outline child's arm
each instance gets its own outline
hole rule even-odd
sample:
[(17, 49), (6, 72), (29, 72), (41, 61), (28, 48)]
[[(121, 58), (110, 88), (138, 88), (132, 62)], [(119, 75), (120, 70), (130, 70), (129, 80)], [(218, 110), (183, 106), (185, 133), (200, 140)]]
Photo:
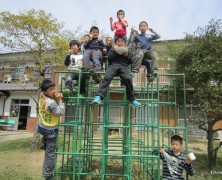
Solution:
[(128, 23), (122, 19), (120, 19), (121, 22), (124, 27), (128, 27)]
[(115, 30), (113, 26), (113, 18), (111, 16), (109, 20), (110, 20), (110, 25), (111, 31), (114, 31)]
[(115, 61), (115, 58), (117, 54), (115, 50), (116, 46), (117, 47), (119, 46), (114, 45), (110, 50), (108, 54), (108, 60), (110, 64), (111, 62)]
[(147, 29), (155, 35), (151, 38), (154, 40), (158, 40), (157, 39), (161, 38), (161, 36), (151, 28)]
[(67, 55), (64, 61), (64, 64), (67, 66), (69, 66), (70, 62), (71, 62), (70, 57), (70, 55)]
[(194, 174), (194, 170), (192, 166), (191, 161), (187, 155), (185, 162), (185, 167), (184, 167), (187, 172), (190, 176), (193, 176)]
[(92, 42), (92, 34), (89, 35), (90, 39), (84, 44), (84, 48), (87, 49), (90, 45)]
[(55, 101), (49, 105), (49, 108), (53, 114), (58, 115), (63, 115), (65, 114), (65, 110), (64, 105), (62, 102), (62, 97), (63, 97), (61, 93), (55, 93)]

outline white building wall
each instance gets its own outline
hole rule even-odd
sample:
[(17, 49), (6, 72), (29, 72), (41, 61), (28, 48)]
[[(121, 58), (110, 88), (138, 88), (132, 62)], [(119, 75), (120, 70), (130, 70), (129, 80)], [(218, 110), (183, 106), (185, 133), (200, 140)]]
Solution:
[(15, 92), (11, 91), (10, 93), (10, 97), (6, 100), (5, 109), (4, 116), (8, 116), (11, 114), (9, 114), (11, 102), (12, 99), (29, 99), (29, 106), (31, 106), (30, 118), (31, 117), (37, 117), (36, 112), (36, 104), (34, 100), (33, 101), (33, 97), (37, 102), (38, 100), (38, 96), (37, 92), (32, 92), (34, 91), (28, 92), (32, 97), (30, 97), (27, 93), (20, 91), (16, 92), (15, 90)]

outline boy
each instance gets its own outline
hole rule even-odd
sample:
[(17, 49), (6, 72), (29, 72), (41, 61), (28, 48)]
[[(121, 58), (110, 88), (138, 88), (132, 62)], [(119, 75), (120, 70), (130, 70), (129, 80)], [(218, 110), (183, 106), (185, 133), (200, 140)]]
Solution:
[[(99, 32), (99, 28), (95, 26), (94, 26), (90, 28), (90, 38), (84, 46), (85, 50), (83, 58), (83, 65), (85, 69), (91, 73), (93, 79), (96, 83), (100, 83), (100, 79), (96, 72), (97, 71), (101, 69), (101, 65), (102, 57), (103, 53), (106, 53), (106, 48), (102, 40), (98, 38)], [(93, 66), (91, 69), (90, 62), (91, 61), (93, 62)]]
[(85, 35), (84, 36), (81, 42), (81, 51), (82, 53), (86, 51), (85, 50), (84, 47), (86, 43), (87, 43), (90, 38), (91, 37), (87, 34)]
[[(153, 29), (148, 27), (148, 25), (146, 21), (142, 21), (139, 25), (139, 29), (141, 32), (141, 34), (138, 34), (134, 35), (130, 41), (134, 43), (136, 47), (136, 55), (133, 61), (132, 66), (132, 71), (136, 73), (138, 72), (141, 65), (145, 65), (147, 68), (147, 75), (146, 75), (148, 79), (151, 77), (151, 71), (155, 76), (158, 72), (158, 62), (159, 60), (157, 52), (151, 50), (152, 41), (160, 38), (160, 34), (159, 36)], [(152, 59), (152, 68), (150, 73), (150, 64), (148, 60), (146, 58)], [(147, 34), (146, 33), (147, 29), (148, 30), (154, 34), (149, 35)], [(135, 34), (135, 31), (133, 27), (131, 29), (131, 34)]]
[[(80, 43), (76, 40), (71, 40), (69, 44), (70, 49), (64, 61), (64, 63), (67, 67), (68, 65), (68, 71), (79, 70), (83, 69), (82, 68), (83, 60), (83, 56), (80, 51), (81, 47), (80, 48)], [(78, 76), (76, 74), (72, 73), (68, 73), (67, 75), (65, 84), (66, 88), (71, 89), (72, 81), (73, 80), (78, 80)], [(86, 92), (86, 85), (88, 80), (88, 76), (86, 74), (82, 74), (80, 85), (80, 93), (83, 94)]]
[(178, 135), (175, 135), (171, 137), (171, 145), (172, 149), (166, 151), (163, 149), (160, 150), (161, 159), (163, 160), (163, 180), (182, 180), (184, 179), (182, 175), (183, 171), (184, 168), (190, 176), (193, 176), (194, 175), (194, 171), (191, 164), (191, 161), (188, 156), (185, 156), (185, 155), (181, 153), (182, 142), (182, 138)]
[(106, 51), (107, 55), (108, 54), (113, 45), (113, 41), (112, 37), (107, 37), (106, 40), (106, 45), (105, 43), (107, 53)]
[(52, 81), (48, 80), (44, 80), (41, 85), (41, 89), (42, 93), (40, 96), (39, 103), (39, 113), (38, 120), (39, 118), (38, 127), (38, 132), (43, 135), (44, 140), (46, 145), (44, 161), (43, 165), (43, 169), (42, 176), (47, 179), (45, 180), (53, 179), (53, 171), (55, 166), (56, 150), (56, 138), (58, 134), (59, 131), (58, 126), (59, 120), (59, 116), (61, 116), (65, 114), (64, 106), (62, 102), (62, 97), (63, 97), (61, 93), (56, 93), (55, 86), (55, 85)]
[(125, 13), (123, 10), (119, 10), (117, 13), (117, 15), (118, 21), (113, 23), (113, 19), (114, 18), (110, 17), (110, 25), (111, 31), (114, 31), (115, 29), (114, 40), (115, 42), (115, 38), (118, 36), (124, 36), (125, 40), (126, 38), (126, 33), (127, 35), (126, 27), (128, 27), (128, 23), (125, 19), (124, 21)]
[(118, 48), (123, 47), (124, 47), (126, 43), (126, 39), (122, 36), (118, 36), (117, 38), (116, 36), (115, 44), (108, 54), (108, 60), (109, 64), (104, 76), (100, 84), (99, 89), (92, 103), (96, 104), (100, 104), (101, 103), (101, 99), (103, 99), (110, 83), (114, 76), (118, 75), (124, 83), (126, 87), (126, 90), (127, 100), (131, 103), (129, 104), (135, 107), (140, 107), (141, 103), (136, 100), (134, 96), (134, 92), (133, 87), (132, 80), (130, 76), (129, 65), (132, 57), (132, 53), (130, 52), (129, 52), (125, 47), (126, 51), (119, 54), (118, 53)]

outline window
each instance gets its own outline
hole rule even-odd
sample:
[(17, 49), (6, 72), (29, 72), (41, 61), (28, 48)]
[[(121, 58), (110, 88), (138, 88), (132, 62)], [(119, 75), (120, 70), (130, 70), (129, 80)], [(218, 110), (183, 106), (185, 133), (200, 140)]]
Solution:
[(50, 66), (46, 66), (45, 71), (44, 79), (45, 78), (51, 78), (51, 71), (52, 67)]
[(29, 103), (29, 99), (12, 99), (11, 102), (12, 105), (19, 105), (20, 104), (25, 105), (23, 104), (28, 105)]
[(14, 62), (16, 63), (11, 63), (11, 67), (10, 70), (12, 75), (12, 79), (19, 79), (21, 75), (23, 75), (25, 72), (26, 68), (26, 64), (24, 63), (20, 63)]
[[(192, 106), (187, 106), (186, 109), (186, 118), (190, 118), (189, 117), (194, 115), (198, 112), (198, 108), (195, 106), (190, 105)], [(179, 119), (185, 119), (185, 113), (184, 115), (185, 111), (184, 113), (184, 107), (179, 107)]]

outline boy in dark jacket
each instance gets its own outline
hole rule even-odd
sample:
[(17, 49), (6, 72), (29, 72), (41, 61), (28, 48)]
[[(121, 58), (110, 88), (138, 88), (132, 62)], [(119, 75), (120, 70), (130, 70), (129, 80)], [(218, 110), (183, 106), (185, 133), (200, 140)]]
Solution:
[(108, 55), (108, 58), (109, 64), (104, 76), (100, 84), (99, 89), (92, 103), (96, 104), (100, 104), (101, 103), (101, 99), (103, 99), (111, 81), (116, 75), (120, 76), (121, 79), (124, 83), (126, 87), (126, 90), (127, 100), (131, 103), (129, 104), (135, 107), (140, 107), (141, 103), (136, 100), (134, 96), (134, 92), (133, 87), (132, 80), (130, 76), (129, 65), (131, 63), (132, 53), (128, 51), (125, 47), (125, 51), (119, 52), (118, 49), (122, 48), (124, 51), (124, 48), (126, 41), (124, 37), (123, 36), (119, 36), (115, 39), (115, 43), (116, 43), (110, 51)]
[[(92, 77), (96, 83), (100, 83), (100, 79), (96, 72), (97, 71), (101, 69), (101, 65), (102, 57), (103, 53), (106, 53), (106, 49), (105, 45), (102, 40), (98, 38), (99, 32), (99, 28), (95, 26), (94, 26), (90, 28), (90, 38), (84, 46), (85, 50), (83, 58), (83, 65), (85, 69), (91, 73)], [(92, 61), (93, 65), (91, 68), (90, 61)]]

